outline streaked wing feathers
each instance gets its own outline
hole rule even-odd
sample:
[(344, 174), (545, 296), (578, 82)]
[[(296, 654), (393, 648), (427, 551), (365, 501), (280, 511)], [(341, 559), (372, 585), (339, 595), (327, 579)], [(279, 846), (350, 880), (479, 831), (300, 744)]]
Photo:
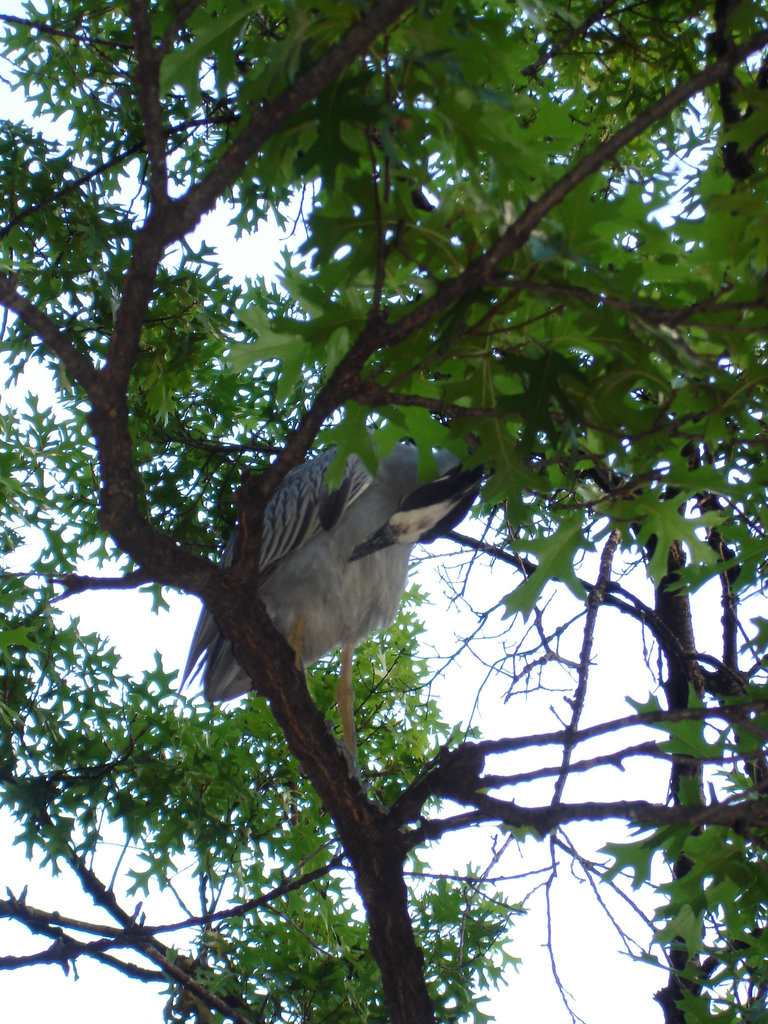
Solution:
[[(305, 544), (322, 530), (329, 530), (340, 520), (346, 510), (371, 485), (372, 477), (359, 458), (353, 454), (346, 462), (342, 484), (331, 492), (325, 483), (325, 475), (335, 455), (335, 449), (330, 449), (319, 456), (295, 468), (287, 474), (267, 506), (264, 517), (260, 561), (260, 581), (264, 581), (282, 560)], [(212, 615), (204, 607), (198, 622), (182, 677), (182, 686), (203, 670), (206, 680), (217, 678), (217, 690), (227, 688), (218, 686), (228, 667), (222, 664), (228, 657), (234, 667), (233, 671), (241, 671), (231, 655), (231, 647), (224, 640)], [(230, 566), (234, 560), (237, 538), (236, 530), (230, 538), (221, 560), (222, 566)]]
[(276, 491), (265, 512), (260, 563), (260, 572), (265, 575), (281, 560), (299, 548), (323, 529), (330, 529), (340, 519), (344, 512), (370, 485), (372, 477), (357, 456), (351, 456), (347, 461), (341, 485), (337, 490), (329, 493), (325, 480), (325, 475), (335, 455), (335, 448), (330, 450), (291, 471)]

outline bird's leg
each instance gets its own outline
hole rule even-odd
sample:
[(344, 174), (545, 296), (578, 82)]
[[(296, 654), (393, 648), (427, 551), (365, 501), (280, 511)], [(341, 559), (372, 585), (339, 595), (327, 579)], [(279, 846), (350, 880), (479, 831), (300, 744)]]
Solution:
[(354, 646), (344, 645), (342, 649), (342, 658), (341, 669), (337, 689), (337, 699), (342, 725), (345, 750), (351, 774), (355, 777), (359, 777), (359, 769), (354, 712), (355, 695), (352, 679), (352, 671), (354, 655)]
[(287, 642), (294, 651), (296, 668), (301, 672), (304, 668), (303, 661), (304, 635), (307, 621), (305, 615), (301, 615), (296, 618), (286, 638)]

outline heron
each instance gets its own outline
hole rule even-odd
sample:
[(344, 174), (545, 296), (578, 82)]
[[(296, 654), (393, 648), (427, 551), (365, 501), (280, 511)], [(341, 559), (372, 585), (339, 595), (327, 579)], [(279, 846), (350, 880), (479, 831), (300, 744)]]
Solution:
[[(476, 498), (483, 472), (482, 467), (464, 469), (452, 453), (438, 449), (433, 456), (440, 476), (431, 482), (419, 482), (419, 453), (414, 443), (400, 442), (380, 460), (373, 476), (356, 454), (347, 458), (340, 486), (331, 490), (324, 480), (336, 453), (333, 447), (288, 472), (265, 508), (257, 592), (275, 627), (288, 641), (302, 670), (340, 646), (342, 654), (337, 696), (345, 749), (351, 768), (357, 773), (357, 752), (352, 675), (354, 650), (363, 639), (394, 621), (406, 584), (410, 552), (416, 543), (427, 543), (447, 533), (464, 518)], [(252, 689), (252, 679), (237, 661), (229, 640), (223, 636), (212, 614), (204, 606), (195, 631), (183, 675), (183, 685), (201, 674), (205, 698), (214, 704), (232, 699)], [(233, 562), (238, 532), (232, 534), (221, 563), (225, 566)]]

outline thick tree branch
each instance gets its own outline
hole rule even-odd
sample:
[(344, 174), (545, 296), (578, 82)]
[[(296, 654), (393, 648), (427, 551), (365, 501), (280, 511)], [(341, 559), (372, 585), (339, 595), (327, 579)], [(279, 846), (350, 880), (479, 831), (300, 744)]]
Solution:
[(345, 853), (350, 860), (369, 921), (371, 950), (381, 970), (384, 992), (394, 1024), (431, 1024), (435, 1015), (422, 977), (423, 956), (417, 947), (408, 912), (408, 897), (401, 869), (408, 847), (396, 821), (363, 793), (358, 779), (350, 777), (346, 756), (330, 735), (325, 718), (310, 697), (303, 673), (296, 668), (295, 655), (265, 615), (254, 617), (246, 589), (231, 586), (216, 594), (211, 609), (226, 635), (231, 639), (236, 658), (254, 681), (254, 688), (265, 697), (292, 750), (310, 779), (336, 825)]
[[(531, 748), (552, 746), (573, 751), (578, 745), (598, 737), (613, 735), (625, 729), (646, 726), (662, 726), (684, 721), (724, 721), (729, 724), (738, 724), (747, 715), (768, 712), (768, 699), (712, 708), (700, 707), (642, 712), (574, 731), (567, 728), (551, 732), (476, 742), (466, 742), (453, 749), (443, 748), (437, 758), (427, 765), (419, 777), (393, 804), (389, 813), (401, 827), (418, 818), (425, 803), (433, 797), (453, 799), (458, 802), (473, 802), (475, 794), (486, 786), (488, 777), (482, 775), (483, 764), (488, 756), (509, 753)], [(673, 763), (700, 763), (701, 759), (673, 758)]]
[[(385, 0), (348, 31), (344, 38), (278, 97), (257, 112), (206, 179), (180, 199), (152, 209), (136, 241), (109, 349), (106, 370), (89, 390), (93, 410), (90, 421), (97, 439), (103, 480), (101, 521), (104, 527), (135, 560), (164, 581), (203, 594), (207, 574), (201, 562), (184, 557), (169, 541), (154, 533), (139, 512), (125, 391), (138, 351), (138, 344), (161, 256), (168, 243), (185, 235), (214, 203), (223, 190), (232, 184), (247, 162), (288, 117), (316, 95), (416, 0)], [(370, 330), (348, 353), (296, 433), (287, 443), (284, 455), (258, 484), (252, 484), (242, 497), (252, 519), (246, 525), (246, 535), (258, 537), (263, 506), (283, 475), (302, 459), (321, 423), (342, 401), (348, 381), (358, 376), (362, 367), (379, 342), (378, 330)], [(252, 572), (256, 545), (251, 556), (235, 574), (234, 582)]]
[[(715, 0), (714, 7), (715, 30), (709, 38), (710, 49), (717, 56), (725, 55), (732, 51), (734, 45), (729, 23), (731, 17), (738, 5), (739, 0)], [(741, 89), (738, 79), (734, 73), (721, 77), (718, 83), (719, 102), (725, 126), (737, 124), (750, 114), (749, 110), (742, 112), (737, 98)], [(724, 165), (726, 170), (735, 181), (747, 180), (754, 172), (751, 154), (740, 147), (738, 142), (728, 141), (722, 146)]]
[(68, 334), (62, 331), (50, 317), (31, 302), (18, 290), (18, 277), (0, 272), (0, 304), (15, 313), (22, 321), (44, 344), (47, 348), (62, 364), (71, 378), (81, 385), (86, 392), (95, 384), (97, 373), (89, 359), (77, 350)]
[(435, 840), (450, 832), (487, 822), (499, 822), (515, 828), (533, 828), (541, 835), (545, 835), (560, 827), (579, 821), (601, 821), (616, 819), (641, 826), (678, 825), (694, 830), (705, 825), (719, 825), (737, 829), (768, 826), (768, 799), (747, 800), (731, 804), (717, 804), (701, 807), (686, 805), (669, 806), (640, 800), (628, 801), (561, 803), (555, 806), (523, 807), (514, 803), (479, 794), (473, 802), (475, 810), (449, 817), (423, 822), (410, 836), (413, 845)]
[[(703, 673), (695, 658), (695, 643), (690, 598), (686, 590), (680, 587), (680, 574), (687, 560), (681, 541), (673, 541), (667, 552), (667, 573), (656, 589), (656, 614), (675, 638), (685, 657), (668, 659), (667, 677), (662, 683), (669, 710), (687, 709), (691, 695), (701, 697), (704, 693)], [(686, 1024), (685, 1015), (680, 1002), (685, 993), (696, 993), (700, 990), (696, 980), (699, 956), (689, 951), (688, 945), (678, 937), (666, 945), (670, 967), (668, 983), (655, 996), (663, 1009), (666, 1024)], [(691, 764), (674, 763), (670, 776), (670, 794), (674, 805), (672, 809), (697, 811), (704, 803), (702, 766), (695, 762)], [(690, 871), (692, 864), (687, 854), (683, 852), (670, 861), (674, 880), (680, 880)], [(700, 829), (702, 823), (692, 823), (692, 830)]]

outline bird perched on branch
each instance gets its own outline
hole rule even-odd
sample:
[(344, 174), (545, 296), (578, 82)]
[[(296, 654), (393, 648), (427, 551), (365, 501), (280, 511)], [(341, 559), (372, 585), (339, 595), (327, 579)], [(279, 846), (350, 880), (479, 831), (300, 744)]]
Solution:
[[(357, 765), (351, 662), (356, 645), (373, 632), (393, 622), (406, 584), (409, 556), (414, 544), (436, 539), (462, 521), (476, 497), (483, 468), (464, 470), (452, 454), (439, 450), (434, 457), (441, 476), (429, 484), (418, 481), (418, 453), (415, 445), (403, 441), (380, 461), (374, 478), (356, 454), (348, 457), (340, 487), (330, 490), (324, 480), (335, 453), (334, 448), (288, 472), (264, 511), (258, 592), (275, 627), (288, 639), (302, 668), (310, 665), (336, 647), (342, 647), (342, 666), (337, 693), (345, 743), (352, 765)], [(183, 676), (184, 683), (202, 673), (205, 697), (212, 702), (226, 701), (251, 690), (251, 678), (237, 662), (229, 641), (223, 636), (211, 614), (204, 607), (194, 635)], [(222, 561), (227, 566), (233, 561), (237, 534), (232, 535)]]

